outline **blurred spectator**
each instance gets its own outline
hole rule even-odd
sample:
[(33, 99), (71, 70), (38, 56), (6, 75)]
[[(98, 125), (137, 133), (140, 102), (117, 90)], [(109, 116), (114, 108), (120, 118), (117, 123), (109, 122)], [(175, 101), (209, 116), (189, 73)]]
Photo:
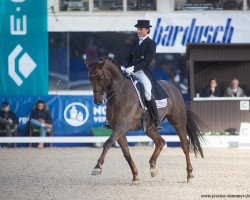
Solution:
[(237, 10), (241, 9), (242, 11), (242, 7), (240, 7), (240, 6), (236, 0), (228, 0), (224, 2), (223, 3), (223, 10)]
[(246, 93), (246, 97), (247, 95), (249, 98), (250, 94), (250, 89), (248, 89)]
[[(30, 116), (30, 124), (32, 128), (36, 128), (40, 129), (40, 136), (42, 137), (46, 137), (46, 129), (51, 129), (52, 127), (52, 121), (53, 121), (50, 113), (48, 108), (42, 100), (38, 100), (40, 101), (37, 101), (36, 106), (34, 107)], [(39, 143), (38, 148), (42, 148), (44, 147), (44, 143)]]
[(201, 93), (201, 97), (220, 97), (221, 95), (221, 93), (217, 85), (217, 80), (214, 78), (213, 78), (209, 80), (209, 82), (208, 86), (203, 89)]
[[(15, 133), (17, 129), (18, 125), (18, 119), (15, 113), (11, 111), (9, 104), (7, 101), (3, 101), (2, 104), (0, 112), (0, 130), (6, 133), (6, 136), (9, 137), (13, 136), (12, 132), (13, 133)], [(4, 146), (11, 147), (12, 145), (10, 144), (6, 144), (8, 145), (1, 145)]]
[(225, 94), (226, 97), (244, 97), (245, 95), (245, 94), (243, 89), (239, 87), (239, 80), (237, 79), (232, 79), (231, 82), (230, 87), (227, 88)]

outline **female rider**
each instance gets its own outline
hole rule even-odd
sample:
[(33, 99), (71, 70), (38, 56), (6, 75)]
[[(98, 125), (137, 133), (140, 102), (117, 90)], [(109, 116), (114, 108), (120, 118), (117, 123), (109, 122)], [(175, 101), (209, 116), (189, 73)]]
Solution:
[(133, 73), (144, 86), (145, 90), (145, 97), (150, 111), (154, 120), (155, 126), (157, 130), (162, 128), (159, 117), (155, 100), (152, 94), (152, 83), (156, 82), (153, 77), (152, 73), (149, 67), (150, 64), (154, 58), (156, 51), (156, 43), (147, 36), (150, 32), (150, 27), (152, 27), (149, 20), (138, 20), (136, 25), (138, 38), (133, 42), (128, 55), (126, 64), (126, 68), (122, 67), (120, 68), (128, 74)]

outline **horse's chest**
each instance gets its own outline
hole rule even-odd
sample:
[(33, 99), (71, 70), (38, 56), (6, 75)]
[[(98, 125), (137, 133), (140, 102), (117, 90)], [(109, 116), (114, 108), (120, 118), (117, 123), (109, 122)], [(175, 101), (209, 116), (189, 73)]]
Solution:
[(120, 112), (121, 107), (122, 103), (120, 100), (121, 99), (116, 99), (116, 101), (109, 104), (107, 104), (106, 109), (106, 115), (109, 120), (113, 120), (112, 119), (117, 117), (117, 115), (116, 114)]

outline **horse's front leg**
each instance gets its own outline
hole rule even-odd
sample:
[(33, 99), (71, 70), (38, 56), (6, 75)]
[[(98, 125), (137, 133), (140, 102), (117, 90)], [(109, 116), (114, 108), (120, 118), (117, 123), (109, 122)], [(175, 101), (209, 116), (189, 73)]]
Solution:
[(107, 153), (111, 146), (122, 136), (122, 132), (118, 132), (114, 131), (111, 136), (107, 139), (103, 146), (103, 150), (101, 155), (99, 159), (98, 160), (97, 164), (94, 169), (92, 173), (92, 175), (97, 175), (101, 174), (102, 170), (102, 168), (101, 168), (103, 164)]
[(133, 183), (137, 183), (139, 180), (138, 175), (138, 171), (131, 157), (128, 145), (127, 139), (125, 135), (121, 137), (118, 141), (119, 144), (123, 152), (123, 154), (129, 165), (131, 169), (133, 176)]

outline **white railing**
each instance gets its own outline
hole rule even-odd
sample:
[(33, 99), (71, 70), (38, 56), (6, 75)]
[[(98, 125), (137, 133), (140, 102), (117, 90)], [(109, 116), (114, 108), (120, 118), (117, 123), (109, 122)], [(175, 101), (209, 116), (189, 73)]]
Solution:
[[(0, 139), (0, 143), (37, 143), (41, 142), (48, 143), (92, 143), (105, 142), (108, 138), (108, 136), (84, 136), (82, 137), (1, 137)], [(150, 142), (152, 141), (149, 137), (145, 136), (127, 136), (128, 143), (129, 142)], [(176, 136), (163, 136), (163, 138), (167, 141), (176, 142), (180, 141), (178, 137)]]
[[(0, 143), (41, 143), (39, 142), (48, 143), (101, 143), (105, 142), (108, 138), (109, 137), (103, 136), (98, 137), (96, 136), (84, 136), (82, 137), (0, 137)], [(225, 148), (250, 147), (250, 140), (246, 140), (244, 137), (238, 136), (206, 136), (204, 137), (206, 142), (202, 145), (203, 147), (212, 148)], [(127, 136), (128, 143), (129, 142), (152, 142), (152, 141), (149, 137), (145, 136)], [(177, 136), (162, 136), (165, 141), (168, 142), (180, 142), (179, 137)]]

